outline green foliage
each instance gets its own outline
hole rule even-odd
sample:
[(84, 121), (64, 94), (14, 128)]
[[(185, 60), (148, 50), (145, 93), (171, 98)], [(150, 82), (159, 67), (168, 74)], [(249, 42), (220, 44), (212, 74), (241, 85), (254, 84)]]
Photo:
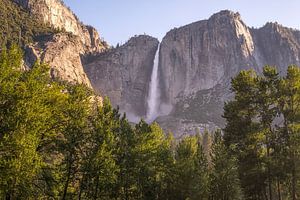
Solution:
[(217, 200), (221, 199), (225, 199), (238, 200), (243, 199), (243, 196), (241, 188), (240, 183), (237, 166), (237, 160), (229, 154), (227, 147), (225, 145), (220, 132), (219, 131), (214, 134), (214, 141), (212, 147), (212, 156), (211, 154), (213, 164), (212, 171), (210, 174), (210, 199)]
[(1, 32), (0, 39), (0, 45), (3, 46), (3, 45), (16, 43), (20, 45), (28, 44), (34, 40), (35, 36), (49, 34), (57, 31), (50, 27), (44, 24), (37, 19), (33, 17), (26, 11), (21, 8), (10, 0), (0, 0), (0, 34)]
[(187, 137), (180, 141), (176, 148), (174, 171), (173, 187), (175, 191), (172, 195), (174, 195), (171, 199), (208, 199), (208, 173), (208, 168), (207, 159), (204, 153), (203, 148), (201, 144), (200, 137), (190, 136), (192, 137)]
[(299, 181), (299, 153), (300, 138), (299, 140), (300, 112), (299, 106), (300, 98), (300, 69), (296, 66), (290, 66), (285, 77), (281, 78), (274, 67), (266, 66), (261, 77), (252, 71), (241, 71), (232, 81), (232, 89), (235, 94), (235, 99), (225, 104), (224, 115), (227, 122), (225, 130), (224, 141), (226, 145), (230, 150), (231, 155), (238, 159), (238, 169), (241, 182), (242, 188), (245, 193), (246, 199), (296, 199), (300, 192)]
[(103, 199), (108, 199), (111, 191), (111, 187), (116, 183), (117, 173), (119, 172), (119, 168), (116, 164), (114, 157), (114, 149), (118, 147), (116, 147), (116, 138), (113, 132), (118, 126), (118, 121), (116, 121), (116, 114), (113, 110), (108, 99), (105, 99), (103, 106), (97, 106), (94, 114), (91, 121), (92, 128), (88, 134), (85, 143), (86, 148), (84, 152), (82, 165), (80, 170), (82, 173), (79, 196), (82, 198), (91, 199), (96, 199), (100, 197)]
[(0, 82), (1, 86), (0, 95), (0, 121), (1, 119), (0, 128), (0, 172), (1, 179), (0, 186), (0, 194), (5, 195), (11, 198), (26, 198), (32, 195), (34, 191), (33, 187), (37, 180), (37, 177), (44, 165), (42, 156), (38, 150), (44, 135), (48, 134), (48, 130), (52, 125), (52, 106), (50, 102), (55, 101), (61, 95), (54, 86), (49, 88), (50, 81), (47, 67), (43, 65), (35, 65), (31, 71), (21, 72), (21, 63), (22, 53), (15, 45), (8, 52), (2, 51), (0, 70)]
[(296, 199), (300, 192), (299, 169), (300, 159), (300, 135), (300, 68), (290, 65), (286, 76), (281, 78), (273, 67), (265, 67), (261, 77), (252, 71), (242, 71), (232, 81), (232, 89), (236, 97), (225, 105), (224, 118), (228, 121), (223, 134), (218, 131), (213, 134), (206, 130), (203, 134), (185, 137), (176, 142), (171, 135), (166, 135), (156, 122), (150, 125), (142, 120), (134, 126), (128, 122), (125, 115), (121, 116), (118, 110), (113, 108), (108, 99), (101, 100), (88, 88), (82, 85), (75, 85), (52, 80), (47, 66), (43, 64), (35, 64), (31, 70), (25, 71), (22, 67), (22, 53), (16, 45), (11, 45), (10, 50), (2, 49), (0, 59), (0, 199), (88, 199), (143, 200), (141, 199), (196, 200), (261, 199), (265, 200), (282, 199)]

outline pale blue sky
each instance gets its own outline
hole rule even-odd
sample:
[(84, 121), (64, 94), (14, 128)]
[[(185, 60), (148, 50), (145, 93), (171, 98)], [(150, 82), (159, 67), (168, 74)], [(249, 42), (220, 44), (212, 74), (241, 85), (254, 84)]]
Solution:
[(145, 33), (161, 40), (167, 31), (175, 27), (179, 27), (199, 20), (206, 19), (213, 14), (221, 10), (228, 9), (240, 13), (244, 22), (249, 26), (258, 27), (262, 26), (268, 21), (277, 22), (289, 27), (300, 29), (300, 0), (205, 0), (116, 0), (63, 0), (84, 23), (96, 27), (100, 34), (109, 44), (114, 45), (126, 42), (132, 36)]

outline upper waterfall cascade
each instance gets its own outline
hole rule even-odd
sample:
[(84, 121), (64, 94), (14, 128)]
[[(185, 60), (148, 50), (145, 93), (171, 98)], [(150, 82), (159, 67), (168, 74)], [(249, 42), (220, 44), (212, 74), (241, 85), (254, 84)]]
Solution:
[(151, 80), (149, 86), (149, 90), (147, 102), (147, 110), (146, 121), (149, 123), (153, 122), (159, 115), (160, 94), (159, 83), (158, 69), (159, 61), (159, 53), (160, 45), (159, 45), (155, 55), (153, 67), (151, 76)]

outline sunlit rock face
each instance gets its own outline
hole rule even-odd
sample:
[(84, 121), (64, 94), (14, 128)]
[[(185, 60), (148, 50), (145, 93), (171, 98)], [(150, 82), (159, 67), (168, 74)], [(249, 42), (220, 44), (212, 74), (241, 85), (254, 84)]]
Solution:
[(160, 60), (159, 64), (162, 96), (162, 101), (172, 106), (172, 111), (170, 115), (158, 118), (158, 120), (166, 130), (172, 131), (179, 135), (185, 133), (193, 134), (199, 129), (221, 127), (224, 125), (224, 121), (221, 116), (222, 116), (224, 102), (230, 99), (232, 95), (229, 90), (231, 78), (241, 70), (246, 69), (253, 69), (260, 73), (264, 65), (276, 65), (281, 72), (286, 71), (288, 65), (293, 64), (299, 65), (300, 37), (300, 32), (292, 29), (286, 28), (276, 23), (267, 23), (264, 27), (257, 29), (247, 27), (238, 13), (225, 10), (215, 14), (207, 20), (200, 21), (169, 31), (163, 39), (161, 43)]
[(79, 37), (82, 44), (86, 52), (96, 52), (106, 48), (106, 44), (101, 41), (97, 31), (92, 27), (83, 25), (79, 20), (69, 8), (65, 6), (61, 0), (13, 0), (17, 3), (30, 12), (36, 17), (46, 24), (48, 24), (55, 28), (59, 30), (63, 30)]
[(48, 35), (36, 36), (35, 42), (26, 46), (25, 57), (25, 63), (29, 68), (38, 60), (47, 63), (51, 68), (51, 76), (54, 78), (58, 78), (73, 83), (79, 83), (84, 84), (89, 87), (91, 87), (89, 79), (83, 69), (82, 61), (84, 60), (87, 55), (100, 53), (109, 48), (106, 42), (102, 41), (98, 33), (95, 28), (82, 24), (69, 8), (64, 5), (62, 1), (58, 0), (12, 0), (14, 1), (28, 11), (34, 17), (56, 29), (58, 33)]
[(39, 60), (50, 65), (51, 69), (51, 76), (54, 78), (58, 78), (73, 83), (77, 83), (84, 84), (91, 88), (90, 82), (86, 74), (83, 69), (81, 58), (81, 52), (83, 52), (83, 48), (82, 45), (78, 45), (80, 41), (79, 37), (63, 33), (43, 37), (43, 40), (27, 46), (25, 51), (26, 59), (25, 61), (28, 66), (31, 66), (35, 61)]
[(138, 121), (141, 117), (145, 118), (147, 110), (147, 101), (149, 88), (149, 84), (153, 67), (155, 54), (159, 44), (159, 41), (155, 38), (145, 35), (141, 35), (132, 38), (123, 45), (100, 54), (96, 56), (92, 56), (86, 60), (87, 64), (84, 64), (86, 72), (91, 81), (93, 88), (99, 93), (104, 96), (108, 96), (114, 106), (119, 106), (122, 112), (126, 112), (129, 119), (134, 122)]

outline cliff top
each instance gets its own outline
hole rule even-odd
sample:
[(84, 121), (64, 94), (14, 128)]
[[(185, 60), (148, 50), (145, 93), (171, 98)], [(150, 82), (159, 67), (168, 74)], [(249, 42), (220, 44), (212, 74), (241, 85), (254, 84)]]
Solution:
[[(176, 27), (171, 30), (167, 33), (167, 35), (175, 31), (181, 30), (188, 29), (192, 27), (197, 26), (197, 27), (207, 25), (207, 23), (213, 23), (217, 21), (218, 21), (222, 22), (219, 24), (221, 24), (226, 21), (224, 20), (231, 21), (238, 21), (245, 25), (246, 26), (244, 22), (242, 20), (240, 13), (229, 10), (221, 10), (221, 11), (214, 14), (207, 19), (197, 21), (180, 27)], [(264, 26), (256, 28), (250, 28), (253, 30), (270, 29), (279, 31), (280, 30), (296, 31), (299, 32), (299, 30), (291, 28), (288, 28), (282, 25), (277, 22), (267, 22)]]

